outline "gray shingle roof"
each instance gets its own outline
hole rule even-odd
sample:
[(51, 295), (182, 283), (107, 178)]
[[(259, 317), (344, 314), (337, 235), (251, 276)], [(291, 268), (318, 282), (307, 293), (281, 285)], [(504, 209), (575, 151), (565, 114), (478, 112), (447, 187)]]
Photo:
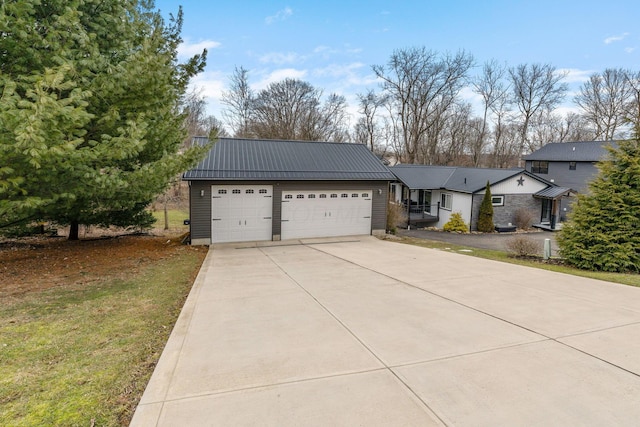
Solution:
[[(183, 180), (388, 180), (395, 180), (394, 176), (389, 170), (366, 146), (359, 144), (273, 140), (264, 140), (220, 138), (202, 161), (195, 167), (183, 174)], [(193, 141), (201, 144), (207, 140), (200, 137)]]
[(523, 169), (519, 168), (515, 169), (466, 168), (462, 167), (433, 166), (413, 165), (398, 165), (390, 168), (394, 175), (408, 187), (412, 189), (446, 189), (459, 192), (474, 193), (482, 190), (485, 188), (487, 181), (492, 185), (505, 180), (522, 173), (529, 175), (536, 179), (543, 181), (542, 179), (532, 176)]
[(528, 155), (523, 156), (523, 159), (528, 160), (551, 161), (576, 161), (593, 162), (602, 160), (608, 153), (606, 145), (618, 146), (614, 141), (591, 141), (588, 142), (549, 143), (538, 150)]

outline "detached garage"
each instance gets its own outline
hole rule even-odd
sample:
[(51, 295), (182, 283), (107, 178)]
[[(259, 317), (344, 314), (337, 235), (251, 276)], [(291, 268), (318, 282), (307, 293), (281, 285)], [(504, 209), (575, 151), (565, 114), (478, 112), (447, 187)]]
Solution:
[[(389, 184), (395, 177), (367, 147), (360, 144), (221, 138), (198, 165), (184, 174), (183, 179), (190, 183), (190, 227), (192, 244), (206, 244), (228, 242), (280, 240), (384, 233), (386, 224), (386, 208)], [(196, 143), (208, 143), (206, 138), (196, 138)]]

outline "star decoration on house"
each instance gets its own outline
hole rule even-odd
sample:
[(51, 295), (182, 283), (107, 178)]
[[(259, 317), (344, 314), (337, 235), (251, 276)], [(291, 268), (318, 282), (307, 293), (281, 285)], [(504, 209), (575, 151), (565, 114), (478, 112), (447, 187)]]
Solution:
[(517, 181), (517, 186), (523, 186), (524, 184), (524, 178), (522, 175)]

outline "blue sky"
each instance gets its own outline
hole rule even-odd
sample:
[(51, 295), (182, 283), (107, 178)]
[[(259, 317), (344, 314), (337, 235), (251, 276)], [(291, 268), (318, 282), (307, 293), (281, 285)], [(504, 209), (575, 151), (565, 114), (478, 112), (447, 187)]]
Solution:
[[(165, 16), (183, 6), (184, 17), (182, 54), (187, 55), (207, 48), (209, 52), (206, 71), (193, 81), (206, 97), (210, 112), (220, 118), (220, 97), (236, 65), (248, 69), (250, 82), (255, 90), (263, 89), (268, 83), (288, 77), (300, 78), (329, 93), (335, 92), (345, 96), (353, 113), (357, 110), (356, 94), (377, 87), (370, 65), (385, 64), (395, 49), (420, 46), (442, 53), (464, 50), (473, 55), (479, 69), (485, 61), (493, 59), (510, 66), (526, 63), (548, 63), (560, 70), (569, 70), (567, 81), (574, 92), (590, 74), (609, 68), (627, 68), (640, 71), (640, 0), (581, 1), (567, 0), (508, 1), (504, 0), (374, 1), (361, 2), (349, 1), (234, 1), (156, 0), (156, 6)], [(474, 102), (471, 91), (464, 91), (469, 101)]]

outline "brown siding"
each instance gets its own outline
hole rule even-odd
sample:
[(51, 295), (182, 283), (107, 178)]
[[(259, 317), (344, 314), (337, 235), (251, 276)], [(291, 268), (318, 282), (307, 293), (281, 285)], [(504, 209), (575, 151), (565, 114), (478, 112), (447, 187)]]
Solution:
[[(260, 181), (191, 181), (190, 197), (191, 217), (191, 239), (211, 239), (211, 185), (273, 185), (272, 235), (277, 236), (281, 235), (281, 207), (282, 191), (288, 191), (304, 190), (311, 191), (351, 189), (358, 190), (372, 190), (372, 230), (384, 230), (386, 226), (386, 211), (389, 182), (385, 181)], [(204, 190), (204, 196), (200, 198), (200, 190)]]

